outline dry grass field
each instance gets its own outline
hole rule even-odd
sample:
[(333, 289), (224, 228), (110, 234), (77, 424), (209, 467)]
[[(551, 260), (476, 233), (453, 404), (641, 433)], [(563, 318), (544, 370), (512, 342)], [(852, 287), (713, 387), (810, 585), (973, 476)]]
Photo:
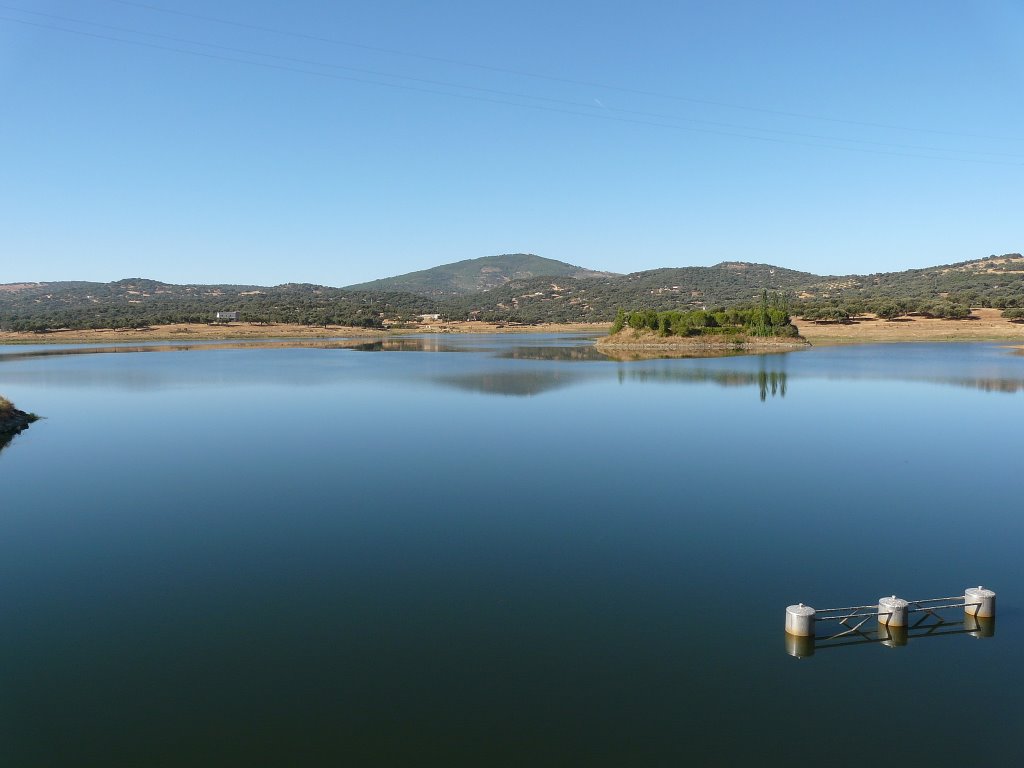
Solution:
[(235, 323), (219, 325), (193, 324), (177, 324), (149, 327), (140, 329), (58, 330), (43, 333), (21, 332), (0, 332), (0, 344), (23, 344), (132, 343), (144, 343), (148, 341), (172, 341), (251, 340), (272, 338), (309, 339), (360, 336), (380, 336), (383, 332), (357, 328), (344, 328), (332, 326), (328, 328), (299, 325), (254, 325)]
[[(307, 340), (342, 338), (374, 338), (415, 333), (607, 333), (611, 323), (568, 323), (525, 326), (475, 322), (427, 323), (408, 328), (385, 330), (332, 326), (326, 328), (287, 324), (271, 325), (252, 325), (241, 323), (222, 325), (165, 325), (136, 330), (61, 330), (44, 333), (24, 333), (0, 332), (0, 344), (49, 344), (144, 343), (148, 341), (254, 341), (264, 339), (284, 339)], [(912, 317), (891, 321), (884, 321), (869, 315), (849, 325), (822, 324), (796, 319), (794, 323), (802, 336), (815, 345), (892, 342), (960, 341), (1009, 341), (1024, 344), (1024, 325), (1003, 319), (998, 309), (974, 309), (972, 318), (965, 320), (949, 320)]]
[(560, 332), (606, 333), (611, 323), (579, 324), (548, 324), (533, 326), (508, 325), (473, 321), (475, 322), (427, 323), (401, 329), (383, 330), (331, 325), (327, 327), (290, 324), (254, 325), (242, 323), (218, 324), (180, 324), (148, 327), (143, 329), (59, 330), (43, 333), (21, 332), (0, 332), (0, 344), (56, 344), (143, 343), (151, 341), (239, 341), (271, 339), (379, 338), (394, 335), (418, 333), (552, 333)]
[(973, 309), (972, 318), (963, 320), (951, 320), (916, 317), (903, 318), (893, 321), (885, 321), (869, 315), (850, 325), (832, 324), (820, 324), (800, 319), (793, 320), (800, 334), (814, 345), (863, 343), (955, 341), (1012, 341), (1024, 343), (1024, 324), (1010, 322), (1000, 316), (1000, 309)]

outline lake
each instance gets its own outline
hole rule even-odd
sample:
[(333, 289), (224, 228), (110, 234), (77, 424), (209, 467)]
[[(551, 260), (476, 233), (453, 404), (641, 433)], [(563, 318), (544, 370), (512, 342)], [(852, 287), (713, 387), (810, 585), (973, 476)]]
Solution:
[[(799, 761), (1010, 765), (1019, 761), (1024, 705), (1021, 426), (1024, 409), (1024, 356), (997, 344), (924, 344), (819, 348), (779, 355), (629, 362), (603, 361), (586, 337), (570, 335), (423, 336), (350, 349), (218, 349), (149, 354), (32, 355), (53, 347), (0, 347), (0, 390), (20, 407), (45, 416), (0, 452), (0, 764), (13, 766), (502, 765), (791, 765)], [(914, 600), (958, 594), (980, 584), (998, 592), (998, 631), (969, 632), (961, 610), (945, 611), (947, 623), (894, 648), (877, 642), (873, 620), (847, 645), (820, 647), (803, 659), (786, 653), (784, 609), (797, 601), (820, 607), (870, 604), (891, 593)]]

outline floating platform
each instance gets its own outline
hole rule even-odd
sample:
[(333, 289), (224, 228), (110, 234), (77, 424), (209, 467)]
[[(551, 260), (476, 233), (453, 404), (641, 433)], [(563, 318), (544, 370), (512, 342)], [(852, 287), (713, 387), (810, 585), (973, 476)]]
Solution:
[[(796, 657), (808, 656), (822, 648), (871, 642), (893, 647), (905, 645), (910, 637), (933, 636), (949, 634), (970, 634), (977, 637), (992, 637), (995, 629), (996, 592), (979, 586), (965, 589), (963, 595), (912, 600), (907, 600), (893, 595), (881, 598), (874, 604), (838, 608), (816, 609), (802, 603), (786, 607), (785, 627), (787, 652)], [(834, 621), (841, 630), (818, 637), (817, 624)], [(960, 608), (965, 616), (962, 621), (948, 621), (939, 612)], [(878, 622), (874, 637), (861, 628), (873, 618)]]

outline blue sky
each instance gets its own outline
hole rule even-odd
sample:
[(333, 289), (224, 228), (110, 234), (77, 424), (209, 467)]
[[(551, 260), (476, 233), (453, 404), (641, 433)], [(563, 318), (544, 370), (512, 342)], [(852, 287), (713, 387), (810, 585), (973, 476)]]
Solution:
[(0, 282), (147, 277), (173, 282), (314, 283), (341, 285), (496, 253), (529, 252), (597, 269), (626, 271), (734, 260), (759, 261), (821, 273), (868, 273), (950, 262), (1024, 249), (1024, 4), (1017, 2), (550, 2), (329, 2), (321, 0), (0, 0)]

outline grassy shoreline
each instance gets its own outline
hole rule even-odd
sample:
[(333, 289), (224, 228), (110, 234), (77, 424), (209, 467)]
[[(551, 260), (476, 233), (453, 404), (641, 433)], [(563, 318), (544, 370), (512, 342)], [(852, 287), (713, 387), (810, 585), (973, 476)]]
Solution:
[[(482, 334), (501, 333), (585, 333), (606, 334), (612, 323), (557, 323), (523, 326), (474, 321), (424, 324), (408, 328), (382, 330), (341, 326), (315, 327), (296, 325), (168, 325), (136, 330), (61, 330), (44, 333), (0, 332), (0, 345), (139, 343), (162, 341), (252, 341), (269, 339), (306, 340), (345, 338), (373, 339), (424, 333)], [(953, 320), (911, 317), (893, 321), (884, 321), (869, 315), (849, 325), (816, 323), (796, 318), (792, 321), (801, 335), (815, 346), (844, 344), (957, 341), (1006, 341), (1024, 344), (1024, 324), (1013, 323), (1001, 317), (999, 309), (975, 309), (971, 319)]]
[(637, 332), (629, 329), (625, 329), (614, 335), (600, 338), (595, 343), (596, 350), (611, 359), (622, 361), (633, 361), (664, 358), (706, 358), (743, 355), (757, 355), (789, 352), (810, 348), (810, 344), (802, 339), (790, 337), (752, 337), (736, 335), (706, 335), (690, 337), (673, 336), (661, 337), (652, 331)]
[(352, 338), (371, 339), (424, 333), (453, 334), (486, 333), (606, 333), (612, 323), (554, 323), (529, 326), (466, 321), (460, 322), (425, 324), (403, 328), (381, 329), (330, 325), (326, 327), (289, 324), (253, 325), (241, 323), (222, 325), (186, 325), (182, 324), (155, 326), (139, 329), (56, 330), (43, 333), (0, 331), (0, 345), (33, 344), (68, 344), (143, 343), (157, 341), (235, 341), (277, 339), (311, 340), (320, 339)]

